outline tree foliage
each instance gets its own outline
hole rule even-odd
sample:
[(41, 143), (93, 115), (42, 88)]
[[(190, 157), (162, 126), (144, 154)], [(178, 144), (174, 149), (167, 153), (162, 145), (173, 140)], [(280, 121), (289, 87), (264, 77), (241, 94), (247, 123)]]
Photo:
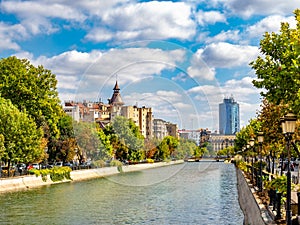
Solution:
[(106, 136), (103, 130), (101, 129), (98, 130), (99, 144), (99, 154), (97, 155), (97, 159), (107, 160), (113, 157), (113, 147), (109, 138), (109, 136)]
[(178, 150), (180, 149), (176, 148), (179, 146), (179, 140), (176, 138), (172, 136), (167, 136), (165, 137), (164, 137), (157, 147), (157, 151), (155, 155), (155, 158), (160, 160), (164, 160), (172, 158), (177, 158)]
[(9, 166), (12, 161), (17, 162), (23, 162), (25, 163), (32, 162), (39, 159), (42, 154), (44, 149), (42, 147), (41, 142), (43, 135), (42, 130), (37, 128), (35, 122), (26, 113), (26, 109), (24, 112), (20, 112), (10, 101), (0, 97), (0, 134), (1, 138), (0, 143), (0, 148), (1, 160), (7, 162)]
[(77, 146), (76, 140), (75, 139), (73, 127), (72, 125), (73, 121), (71, 117), (67, 115), (63, 115), (60, 119), (58, 123), (58, 128), (60, 131), (60, 138), (55, 140), (55, 146), (49, 150), (50, 156), (50, 160), (60, 161), (67, 162), (72, 161), (75, 155), (75, 150)]
[[(249, 144), (250, 139), (256, 137), (261, 128), (261, 123), (257, 119), (254, 119), (250, 120), (248, 125), (247, 126), (242, 128), (236, 135), (235, 143), (234, 147), (234, 151), (237, 152), (241, 151), (244, 148)], [(250, 151), (252, 150), (247, 150)]]
[(75, 139), (77, 143), (78, 151), (82, 159), (80, 160), (85, 160), (93, 158), (95, 158), (97, 154), (98, 148), (99, 150), (100, 141), (99, 139), (97, 126), (95, 123), (89, 122), (75, 122), (74, 120), (73, 124)]
[(272, 152), (272, 156), (276, 156), (279, 157), (279, 156), (282, 152), (284, 148), (284, 136), (282, 133), (281, 123), (280, 119), (283, 115), (284, 109), (283, 111), (284, 106), (280, 104), (278, 105), (268, 102), (268, 100), (264, 99), (261, 108), (262, 108), (258, 116), (258, 121), (260, 121), (260, 131), (263, 132), (264, 138), (262, 151), (264, 155), (266, 155)]
[(175, 158), (178, 159), (182, 159), (187, 158), (193, 156), (195, 149), (199, 148), (198, 147), (195, 142), (195, 141), (187, 139), (181, 138), (179, 140), (179, 144), (177, 148), (177, 150), (175, 154)]
[(27, 59), (19, 59), (15, 57), (8, 57), (0, 60), (0, 93), (3, 98), (8, 99), (21, 111), (26, 111), (33, 118), (36, 123), (37, 127), (49, 128), (50, 134), (57, 137), (59, 136), (59, 130), (57, 126), (58, 122), (63, 111), (59, 100), (56, 86), (57, 84), (56, 76), (49, 70), (43, 68), (43, 66), (34, 67)]
[[(0, 134), (0, 159), (4, 156), (5, 152), (4, 139), (4, 135), (2, 134)], [(1, 167), (1, 163), (0, 165)]]
[(260, 94), (265, 97), (269, 102), (277, 105), (281, 104), (286, 106), (295, 113), (300, 113), (300, 33), (300, 10), (298, 9), (294, 11), (294, 12), (297, 25), (295, 29), (290, 28), (289, 23), (282, 23), (281, 28), (279, 33), (270, 33), (266, 32), (260, 43), (260, 50), (263, 56), (259, 56), (255, 61), (249, 63), (255, 71), (258, 79), (252, 81), (255, 87), (266, 90)]
[(133, 121), (129, 119), (129, 120), (124, 117), (120, 116), (114, 118), (114, 120), (111, 125), (114, 133), (118, 138), (120, 145), (121, 148), (118, 150), (122, 150), (122, 152), (127, 151), (128, 155), (127, 159), (134, 161), (139, 160), (142, 158), (143, 154), (144, 138), (142, 134), (140, 133), (139, 128), (135, 125)]

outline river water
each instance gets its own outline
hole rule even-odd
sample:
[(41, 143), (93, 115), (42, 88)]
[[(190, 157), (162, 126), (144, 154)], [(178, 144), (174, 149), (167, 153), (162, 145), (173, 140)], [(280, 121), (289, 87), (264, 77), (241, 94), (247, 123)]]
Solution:
[(202, 161), (170, 166), (129, 173), (81, 182), (75, 182), (60, 184), (24, 191), (0, 194), (0, 224), (72, 224), (160, 224), (180, 224), (219, 225), (243, 225), (243, 214), (238, 203), (237, 184), (234, 165), (220, 162), (208, 162)]

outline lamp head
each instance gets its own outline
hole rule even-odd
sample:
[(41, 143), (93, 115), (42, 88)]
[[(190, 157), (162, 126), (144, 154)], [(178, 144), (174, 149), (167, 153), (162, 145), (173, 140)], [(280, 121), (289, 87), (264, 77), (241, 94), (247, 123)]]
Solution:
[(284, 116), (285, 125), (285, 129), (286, 133), (293, 134), (295, 131), (296, 123), (297, 119), (296, 115), (292, 113), (289, 113)]
[(252, 136), (251, 139), (249, 141), (250, 146), (253, 147), (255, 142), (254, 138)]
[(263, 132), (258, 132), (257, 137), (259, 143), (262, 143), (264, 140)]

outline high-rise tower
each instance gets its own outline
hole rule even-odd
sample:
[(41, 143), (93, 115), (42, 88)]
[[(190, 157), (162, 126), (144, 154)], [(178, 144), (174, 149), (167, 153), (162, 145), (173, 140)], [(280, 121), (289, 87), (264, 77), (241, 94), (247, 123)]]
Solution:
[(223, 99), (223, 103), (219, 104), (219, 130), (220, 134), (230, 135), (231, 134), (235, 134), (240, 131), (240, 125), (239, 108), (239, 104), (235, 101), (233, 97), (232, 96), (229, 98), (225, 98)]

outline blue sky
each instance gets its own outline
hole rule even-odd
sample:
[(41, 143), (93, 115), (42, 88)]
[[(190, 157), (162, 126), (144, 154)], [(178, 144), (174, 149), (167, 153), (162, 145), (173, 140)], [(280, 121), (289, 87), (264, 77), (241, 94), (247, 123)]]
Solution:
[(28, 58), (33, 65), (42, 65), (57, 75), (59, 96), (61, 100), (87, 100), (96, 101), (100, 99), (106, 103), (117, 78), (125, 104), (152, 107), (154, 116), (178, 124), (180, 128), (190, 129), (207, 128), (218, 131), (218, 105), (226, 97), (232, 96), (240, 105), (241, 126), (246, 125), (250, 118), (254, 118), (261, 102), (259, 91), (250, 82), (256, 77), (248, 64), (259, 55), (259, 42), (265, 32), (278, 32), (281, 22), (289, 22), (291, 26), (295, 26), (293, 11), (300, 6), (300, 0), (247, 0), (177, 1), (89, 0), (84, 1), (60, 0), (20, 1), (10, 0), (0, 2), (0, 53), (2, 58), (14, 55), (20, 58)]

